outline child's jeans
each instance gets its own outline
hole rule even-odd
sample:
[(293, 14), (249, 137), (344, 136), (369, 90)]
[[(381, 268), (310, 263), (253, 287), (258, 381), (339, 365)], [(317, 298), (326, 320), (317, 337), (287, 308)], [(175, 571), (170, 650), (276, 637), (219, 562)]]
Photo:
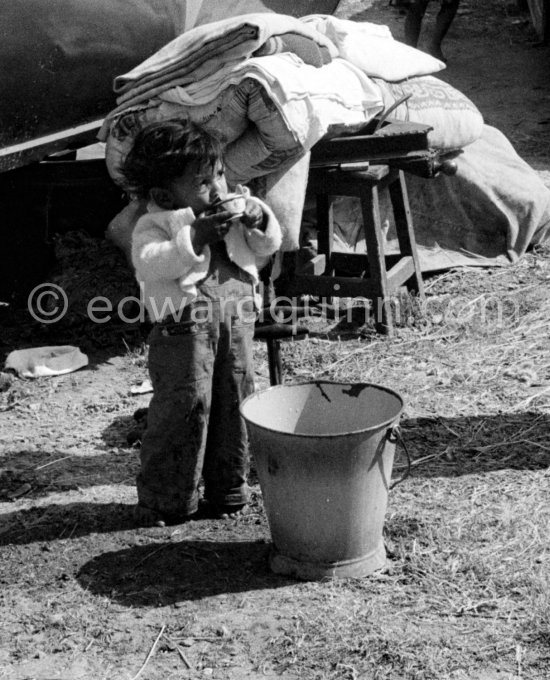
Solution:
[(137, 481), (139, 503), (161, 513), (185, 516), (195, 513), (198, 506), (198, 486), (202, 473), (205, 498), (216, 506), (241, 506), (249, 500), (247, 480), (249, 469), (248, 442), (245, 424), (239, 412), (240, 401), (253, 392), (253, 339), (255, 318), (252, 283), (248, 275), (213, 249), (213, 261), (208, 278), (199, 285), (199, 298), (185, 308), (179, 320), (156, 324), (149, 338), (149, 369), (154, 391), (149, 408), (146, 430), (141, 449), (141, 468)]

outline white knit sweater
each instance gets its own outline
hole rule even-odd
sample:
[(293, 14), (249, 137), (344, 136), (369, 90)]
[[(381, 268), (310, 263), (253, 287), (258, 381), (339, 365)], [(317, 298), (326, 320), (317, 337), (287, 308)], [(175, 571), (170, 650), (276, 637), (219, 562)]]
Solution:
[[(132, 235), (132, 258), (141, 292), (142, 300), (152, 321), (161, 321), (164, 317), (175, 314), (198, 296), (197, 285), (208, 273), (211, 255), (209, 246), (205, 246), (200, 255), (194, 251), (191, 240), (191, 226), (196, 218), (193, 209), (163, 210), (153, 203), (149, 203), (148, 212), (138, 220)], [(252, 277), (254, 284), (259, 282), (258, 272), (267, 262), (270, 256), (280, 248), (282, 237), (279, 223), (272, 210), (261, 200), (250, 196), (246, 188), (247, 196), (260, 205), (268, 219), (265, 231), (247, 228), (239, 221), (234, 224), (224, 238), (229, 258)], [(256, 299), (257, 306), (260, 301)]]

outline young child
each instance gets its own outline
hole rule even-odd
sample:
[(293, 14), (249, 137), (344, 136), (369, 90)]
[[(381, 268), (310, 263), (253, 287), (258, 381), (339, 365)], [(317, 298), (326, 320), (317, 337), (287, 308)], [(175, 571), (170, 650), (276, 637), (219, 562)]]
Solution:
[(249, 465), (246, 428), (239, 412), (240, 402), (254, 390), (252, 354), (255, 316), (258, 308), (257, 291), (258, 271), (281, 245), (281, 231), (277, 219), (266, 204), (250, 195), (249, 190), (239, 186), (242, 214), (235, 215), (221, 203), (228, 195), (220, 142), (187, 120), (151, 124), (139, 132), (123, 166), (124, 175), (136, 194), (149, 199), (148, 212), (139, 219), (133, 232), (132, 257), (147, 313), (155, 323), (149, 338), (149, 370), (154, 390), (140, 453), (141, 468), (137, 478), (138, 502), (134, 517), (140, 525), (161, 525), (178, 523), (197, 513), (199, 498), (198, 488), (201, 475), (204, 481), (204, 497), (216, 517), (234, 516), (244, 510), (249, 499), (247, 480)]

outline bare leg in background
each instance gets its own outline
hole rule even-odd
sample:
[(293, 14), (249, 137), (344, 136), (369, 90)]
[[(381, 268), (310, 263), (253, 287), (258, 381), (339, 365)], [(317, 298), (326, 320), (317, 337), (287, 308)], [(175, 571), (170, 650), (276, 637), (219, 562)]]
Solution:
[[(441, 0), (441, 7), (437, 16), (434, 31), (428, 45), (428, 52), (433, 56), (443, 61), (447, 61), (442, 52), (441, 47), (442, 42), (450, 27), (457, 12), (460, 0)], [(407, 15), (405, 22), (405, 42), (413, 47), (417, 46), (421, 30), (423, 17), (426, 11), (429, 0), (412, 0)]]

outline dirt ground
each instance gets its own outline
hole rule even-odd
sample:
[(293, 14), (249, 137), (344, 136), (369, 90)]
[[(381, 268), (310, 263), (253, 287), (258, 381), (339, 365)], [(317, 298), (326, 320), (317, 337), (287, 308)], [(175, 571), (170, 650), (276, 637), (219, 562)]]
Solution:
[[(73, 374), (30, 381), (18, 379), (0, 386), (0, 678), (7, 680), (115, 680), (175, 678), (217, 678), (221, 680), (334, 678), (356, 680), (360, 678), (490, 680), (517, 678), (540, 680), (550, 677), (549, 634), (521, 638), (507, 646), (499, 646), (499, 637), (516, 614), (510, 614), (508, 622), (483, 618), (484, 603), (492, 602), (492, 593), (463, 606), (450, 629), (427, 614), (422, 623), (423, 640), (399, 655), (388, 641), (396, 636), (417, 640), (412, 609), (437, 607), (436, 600), (425, 600), (421, 591), (385, 600), (386, 610), (394, 610), (398, 619), (387, 622), (381, 609), (365, 628), (357, 622), (371, 611), (392, 573), (358, 583), (302, 583), (270, 573), (266, 561), (271, 536), (254, 474), (252, 514), (234, 521), (197, 520), (173, 528), (135, 529), (132, 520), (139, 449), (125, 442), (135, 409), (146, 406), (151, 394), (133, 394), (131, 389), (147, 378), (144, 329), (109, 326), (93, 336), (79, 325), (61, 330), (39, 328), (23, 315), (11, 316), (0, 344), (2, 359), (13, 348), (52, 341), (76, 344), (89, 354), (90, 366)], [(488, 122), (505, 132), (522, 156), (538, 170), (550, 171), (550, 47), (539, 45), (527, 14), (518, 12), (514, 2), (464, 0), (444, 46), (450, 64), (439, 76), (470, 96)], [(424, 493), (434, 493), (441, 505), (456, 472), (435, 480), (413, 476), (392, 501), (391, 537), (396, 547), (396, 573), (406, 582), (420, 577), (410, 571), (399, 545), (414, 553), (433, 530), (414, 514), (427, 503)], [(338, 16), (389, 24), (395, 37), (402, 37), (403, 14), (387, 2), (343, 1)], [(403, 385), (404, 396), (413, 404), (404, 415), (418, 428), (424, 418), (434, 418), (437, 394), (422, 404), (414, 388)], [(532, 262), (506, 280), (512, 288), (527, 275), (547, 290), (549, 276), (545, 261)], [(311, 340), (307, 352), (334, 351), (329, 362), (324, 354), (319, 367), (339, 361), (341, 340)], [(258, 387), (268, 386), (264, 347), (256, 347)], [(531, 470), (544, 477), (547, 458), (520, 470), (510, 489)], [(548, 407), (536, 439), (543, 455), (548, 424)], [(477, 648), (456, 641), (463, 635), (485, 641)], [(433, 2), (426, 20), (428, 31), (439, 3)], [(434, 423), (422, 435), (422, 446), (428, 446)], [(481, 580), (482, 563), (468, 577)], [(473, 392), (470, 405), (487, 397)], [(532, 392), (526, 391), (516, 401), (531, 399)], [(463, 478), (466, 495), (473, 478)], [(299, 379), (300, 370), (295, 359), (292, 371)], [(499, 419), (498, 407), (490, 418)], [(415, 509), (405, 514), (409, 502)]]
[[(548, 47), (541, 46), (526, 14), (518, 10), (518, 4), (515, 0), (478, 3), (471, 0), (463, 0), (443, 45), (443, 51), (448, 60), (447, 69), (436, 75), (468, 95), (481, 111), (487, 124), (495, 126), (507, 135), (521, 155), (535, 167), (548, 165), (548, 148), (550, 143)], [(385, 2), (375, 2), (373, 6), (365, 9), (365, 3), (351, 0), (340, 5), (340, 11), (350, 18), (388, 24), (397, 40), (403, 37), (404, 16), (401, 11)], [(420, 48), (426, 44), (438, 7), (438, 2), (430, 2), (425, 18), (419, 44)]]

